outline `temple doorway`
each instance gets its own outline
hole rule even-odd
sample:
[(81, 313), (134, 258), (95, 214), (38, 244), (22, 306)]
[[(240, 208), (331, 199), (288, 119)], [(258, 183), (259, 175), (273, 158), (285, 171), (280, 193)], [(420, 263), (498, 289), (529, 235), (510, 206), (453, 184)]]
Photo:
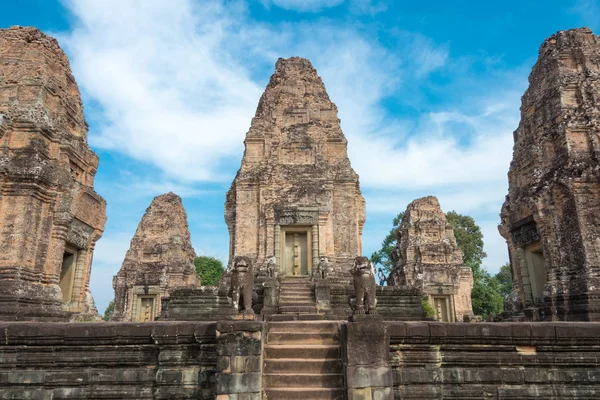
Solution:
[(445, 322), (450, 322), (450, 314), (448, 298), (444, 296), (445, 297), (433, 297), (434, 308), (435, 312), (435, 317), (438, 321)]
[(281, 231), (282, 238), (281, 243), (281, 250), (282, 270), (284, 275), (291, 276), (308, 276), (312, 269), (311, 248), (311, 233), (309, 227), (284, 227)]
[(62, 293), (62, 299), (63, 303), (68, 303), (72, 301), (72, 296), (75, 272), (76, 266), (77, 256), (77, 252), (75, 249), (67, 248), (63, 255), (63, 259), (61, 268), (59, 285)]
[(145, 296), (143, 297), (139, 297), (139, 308), (138, 317), (134, 319), (141, 322), (147, 322), (154, 321), (155, 311), (155, 296)]
[(525, 257), (528, 270), (532, 299), (535, 303), (540, 302), (543, 298), (543, 294), (546, 281), (546, 275), (544, 258), (541, 243), (538, 241), (525, 247)]

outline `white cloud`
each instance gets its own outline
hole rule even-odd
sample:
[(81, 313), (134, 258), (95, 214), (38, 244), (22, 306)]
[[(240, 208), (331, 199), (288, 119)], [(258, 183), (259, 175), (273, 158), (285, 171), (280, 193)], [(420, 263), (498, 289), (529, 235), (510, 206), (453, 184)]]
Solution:
[(265, 8), (269, 9), (272, 4), (283, 9), (299, 12), (319, 12), (329, 8), (337, 6), (343, 3), (346, 0), (261, 0), (261, 2)]
[(201, 11), (188, 1), (163, 2), (158, 0), (127, 2), (108, 0), (103, 2), (87, 1), (71, 1), (67, 3), (78, 19), (76, 28), (68, 35), (59, 38), (71, 57), (72, 67), (85, 94), (95, 100), (102, 108), (104, 119), (99, 132), (91, 132), (90, 143), (97, 147), (121, 152), (154, 164), (172, 176), (190, 180), (206, 180), (223, 179), (216, 168), (224, 157), (240, 154), (243, 138), (262, 89), (249, 78), (247, 70), (227, 52), (225, 43), (239, 34), (233, 27), (237, 10), (224, 9), (218, 2), (205, 2)]
[(362, 0), (350, 0), (350, 11), (356, 14), (365, 14), (373, 16), (387, 10), (387, 5), (384, 1)]

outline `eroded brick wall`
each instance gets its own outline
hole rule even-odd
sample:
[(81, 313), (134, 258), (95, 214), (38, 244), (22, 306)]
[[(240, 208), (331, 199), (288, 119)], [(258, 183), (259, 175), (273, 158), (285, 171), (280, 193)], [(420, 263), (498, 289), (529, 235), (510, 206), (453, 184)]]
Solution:
[[(386, 322), (386, 333), (377, 340), (385, 342), (389, 339), (390, 358), (379, 363), (370, 359), (372, 351), (354, 363), (346, 363), (361, 374), (345, 374), (353, 379), (348, 386), (359, 392), (366, 382), (385, 398), (392, 396), (386, 385), (393, 384), (393, 396), (397, 399), (462, 399), (466, 398), (507, 399), (600, 399), (600, 323), (488, 323)], [(24, 322), (20, 323), (0, 323), (0, 399), (215, 399), (218, 379), (223, 393), (241, 393), (230, 389), (244, 383), (244, 379), (220, 379), (217, 374), (217, 324), (212, 322), (96, 323), (69, 324)], [(221, 336), (220, 378), (230, 378), (237, 373), (231, 362), (243, 361), (243, 372), (254, 373), (259, 380), (259, 370), (237, 356), (259, 359), (258, 342), (251, 346), (246, 343), (255, 333), (243, 334), (244, 330), (223, 329)], [(392, 368), (393, 380), (388, 383), (377, 375), (388, 365)], [(344, 339), (342, 345), (348, 353), (356, 347), (357, 341)], [(253, 331), (262, 330), (263, 322), (253, 322)], [(372, 376), (362, 376), (366, 370), (372, 370)], [(258, 392), (253, 388), (251, 398), (257, 398)], [(231, 387), (224, 387), (228, 380)], [(242, 332), (239, 338), (234, 333)]]
[(91, 323), (71, 324), (49, 323), (0, 323), (0, 399), (129, 399), (134, 400), (157, 399), (215, 399), (215, 371), (216, 363), (215, 336), (216, 324), (209, 322), (188, 323), (184, 322), (163, 322), (159, 323)]
[(600, 323), (493, 323), (447, 324), (432, 322), (416, 322), (412, 323), (389, 323), (391, 363), (394, 374), (394, 399), (456, 399), (460, 398), (513, 399), (585, 399), (600, 398)]

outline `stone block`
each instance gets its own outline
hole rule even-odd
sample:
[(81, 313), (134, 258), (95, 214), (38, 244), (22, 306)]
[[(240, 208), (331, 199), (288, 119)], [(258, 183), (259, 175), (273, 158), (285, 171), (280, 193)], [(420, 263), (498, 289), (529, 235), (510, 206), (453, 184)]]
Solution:
[(371, 387), (365, 387), (367, 388), (353, 389), (348, 389), (348, 400), (373, 400)]
[(373, 400), (393, 400), (394, 398), (393, 388), (391, 387), (387, 387), (383, 388), (375, 387), (377, 388), (372, 388), (372, 396)]
[(45, 386), (74, 386), (81, 385), (87, 382), (87, 373), (80, 371), (53, 371), (51, 372), (47, 372), (45, 376), (44, 383)]
[(428, 323), (420, 322), (411, 322), (406, 324), (405, 337), (411, 338), (412, 341), (416, 339), (425, 341), (429, 341), (430, 335), (430, 329)]
[(231, 372), (234, 373), (241, 373), (246, 372), (246, 362), (247, 358), (244, 356), (232, 356), (231, 359)]
[(227, 356), (219, 356), (217, 359), (217, 364), (216, 368), (218, 372), (228, 373), (232, 372), (231, 369), (230, 364), (231, 358), (228, 354)]
[(344, 326), (346, 342), (346, 351), (347, 363), (350, 366), (365, 365), (387, 365), (389, 361), (389, 346), (390, 340), (389, 331), (386, 324), (380, 321), (376, 322), (350, 322)]
[(261, 373), (232, 373), (230, 374), (216, 373), (217, 389), (217, 394), (233, 394), (238, 393), (261, 392)]
[(348, 365), (346, 369), (346, 384), (348, 388), (382, 387), (389, 387), (393, 386), (393, 376), (391, 368), (387, 366), (352, 366)]
[(264, 328), (264, 322), (260, 321), (218, 321), (217, 324), (216, 329), (220, 334), (236, 332), (263, 332)]
[(218, 337), (216, 348), (217, 355), (222, 356), (237, 356), (260, 355), (262, 352), (262, 344), (261, 340), (246, 336), (242, 334), (228, 334)]
[(501, 367), (502, 379), (503, 383), (510, 384), (519, 384), (524, 382), (524, 370), (522, 367), (520, 368)]
[(34, 385), (43, 384), (45, 379), (46, 371), (42, 370), (22, 370), (18, 371), (9, 371), (7, 378), (8, 383), (13, 384), (30, 385)]
[(246, 371), (249, 372), (260, 372), (262, 369), (262, 357), (260, 356), (250, 356), (246, 357)]
[(176, 384), (181, 384), (183, 380), (183, 372), (180, 370), (159, 369), (157, 373), (156, 382), (162, 384), (167, 384), (171, 385)]

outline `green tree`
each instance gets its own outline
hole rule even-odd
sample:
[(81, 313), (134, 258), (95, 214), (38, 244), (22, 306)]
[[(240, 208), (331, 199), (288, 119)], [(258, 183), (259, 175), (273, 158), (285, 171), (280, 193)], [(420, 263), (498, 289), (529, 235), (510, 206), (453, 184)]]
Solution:
[(500, 291), (500, 285), (497, 279), (489, 274), (485, 269), (481, 268), (477, 273), (474, 273), (474, 284), (471, 296), (473, 311), (476, 315), (480, 315), (484, 318), (491, 314), (497, 314), (503, 311), (504, 299)]
[(390, 273), (392, 268), (391, 253), (396, 245), (396, 232), (404, 217), (404, 212), (400, 212), (393, 220), (393, 226), (387, 236), (383, 240), (381, 249), (372, 253), (370, 259), (373, 264), (381, 266), (386, 274)]
[(499, 272), (495, 276), (499, 284), (500, 292), (504, 299), (504, 301), (507, 301), (509, 297), (512, 290), (512, 272), (510, 264), (506, 263), (501, 267)]
[(214, 257), (204, 256), (196, 257), (194, 261), (196, 274), (200, 277), (201, 283), (202, 285), (209, 286), (215, 285), (219, 280), (223, 274), (225, 270), (222, 262)]
[(480, 268), (483, 259), (487, 256), (483, 249), (484, 248), (483, 235), (480, 228), (471, 216), (462, 215), (454, 211), (451, 211), (446, 214), (446, 219), (454, 227), (454, 233), (457, 243), (463, 254), (463, 262), (471, 267), (474, 273)]
[(109, 321), (112, 316), (114, 312), (114, 300), (111, 300), (105, 310), (103, 318), (104, 321)]

